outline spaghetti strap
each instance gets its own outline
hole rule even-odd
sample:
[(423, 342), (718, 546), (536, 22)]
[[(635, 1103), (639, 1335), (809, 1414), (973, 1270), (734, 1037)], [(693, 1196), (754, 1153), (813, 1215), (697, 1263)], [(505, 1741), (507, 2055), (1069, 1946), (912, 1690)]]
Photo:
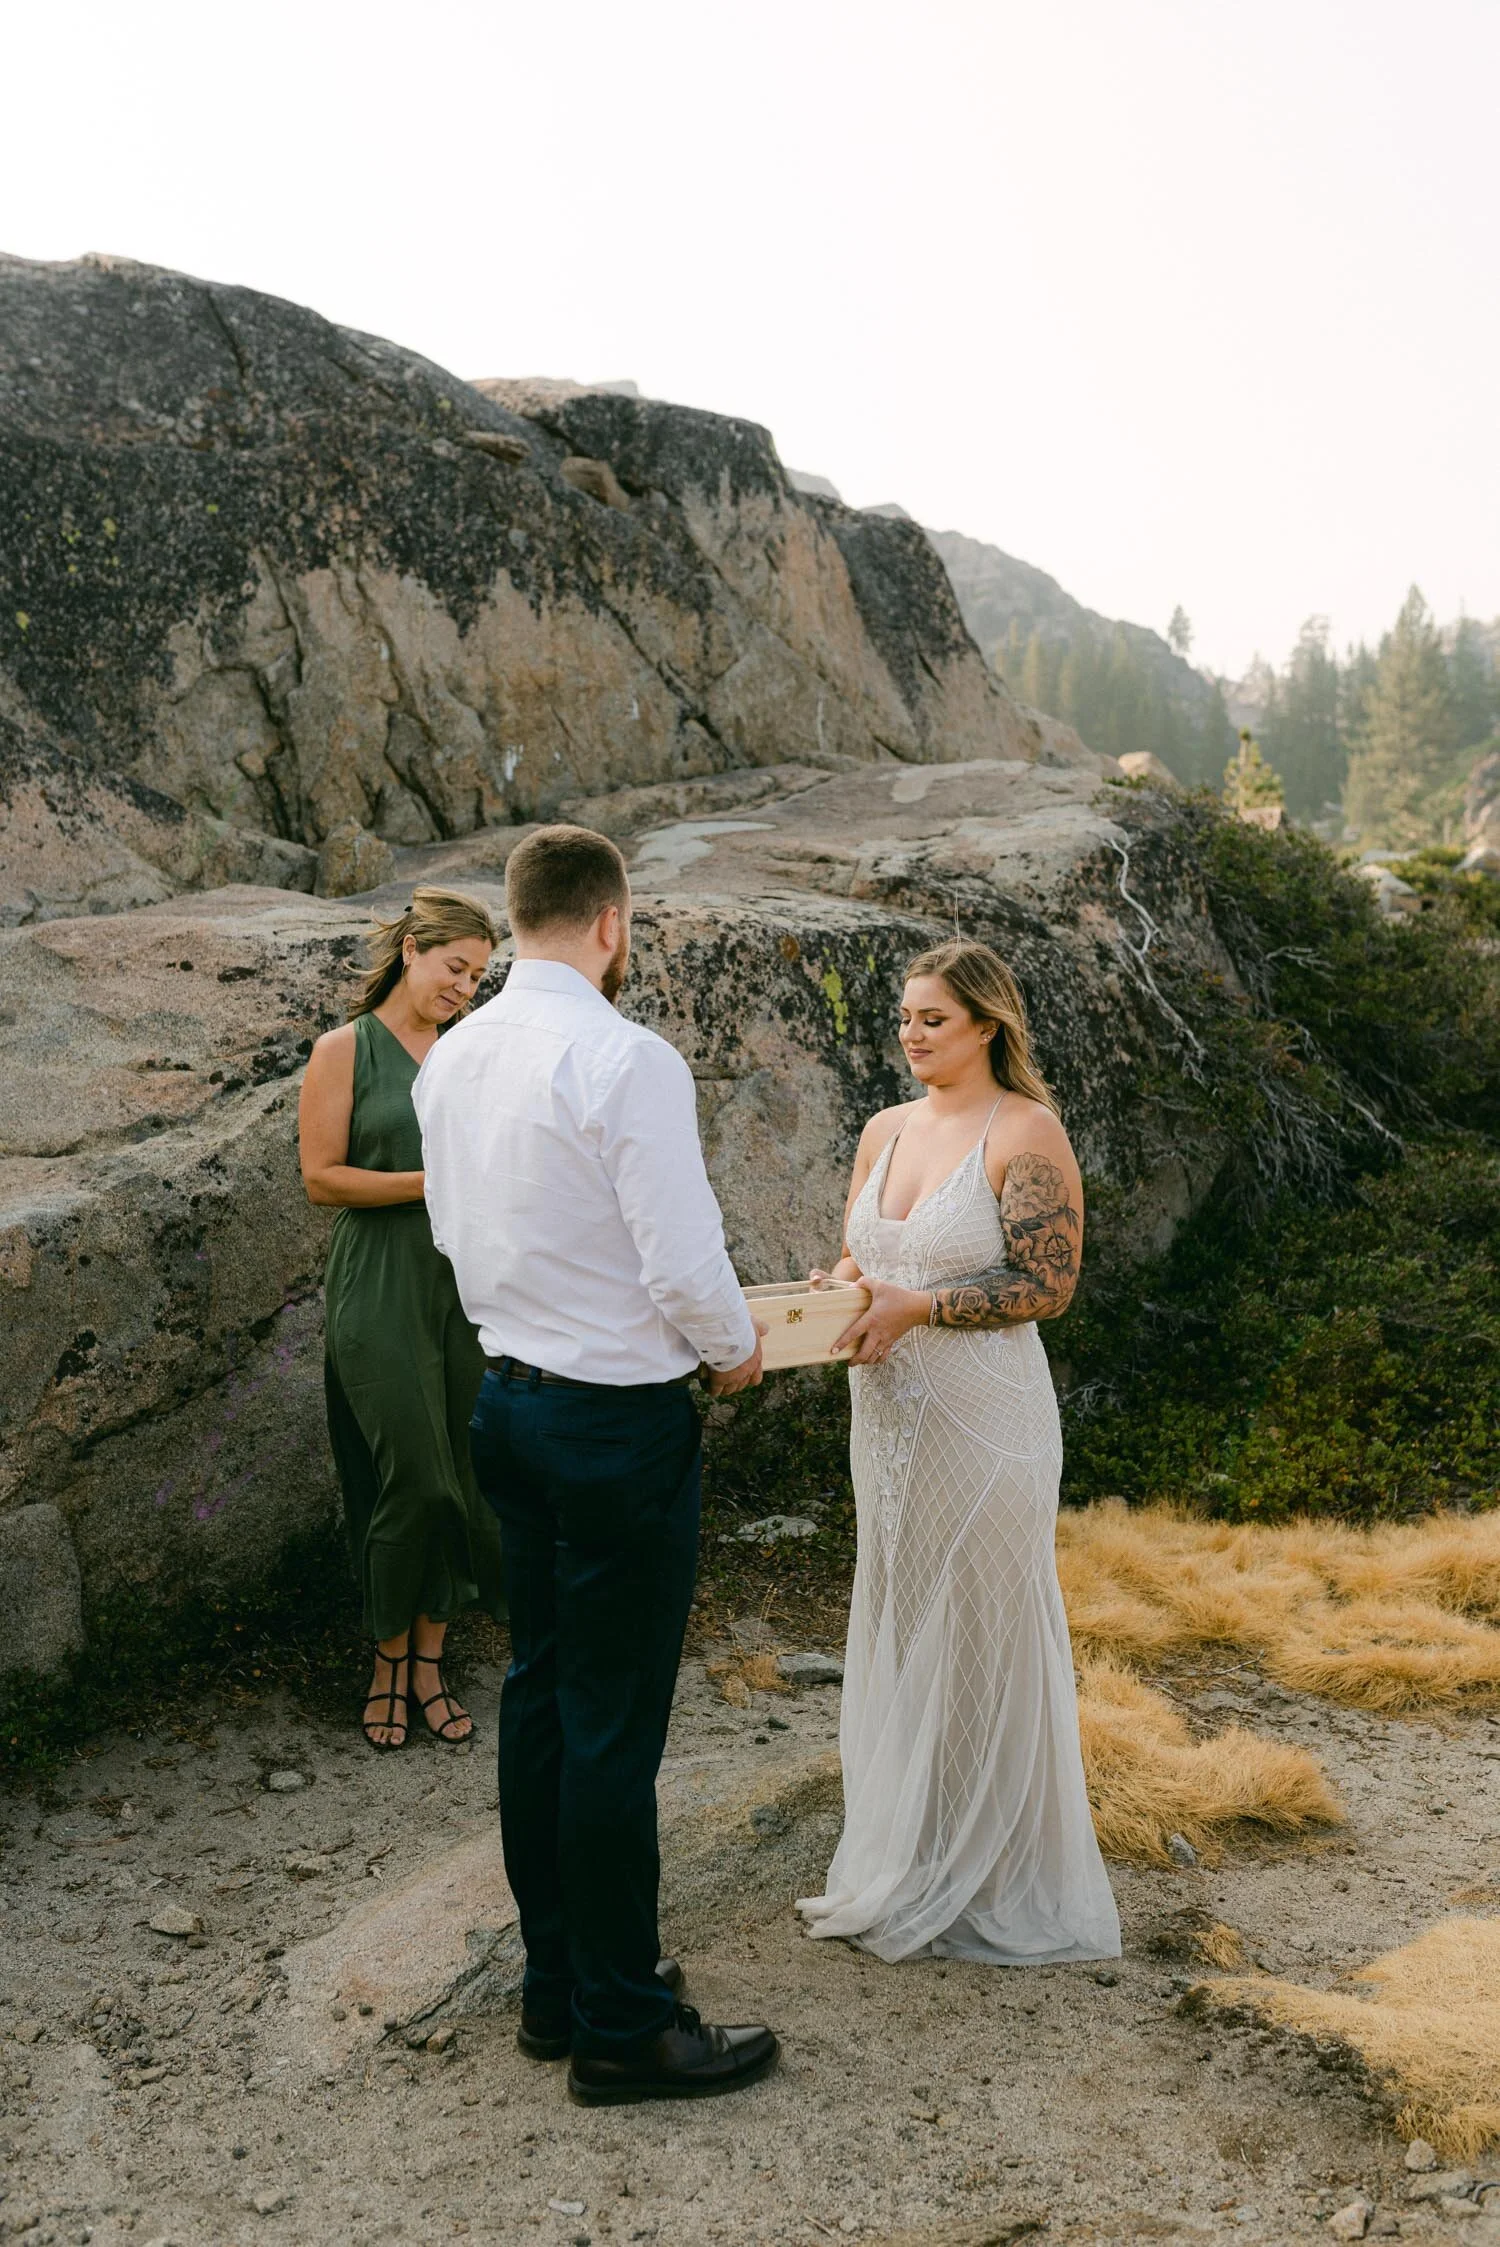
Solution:
[(986, 1148), (990, 1129), (1006, 1096), (1003, 1089), (990, 1111), (974, 1151), (982, 1156)]
[[(989, 1128), (1005, 1096), (1003, 1089), (987, 1117), (982, 1133), (966, 1156), (914, 1205), (905, 1220), (888, 1220), (897, 1223), (905, 1223), (955, 1177), (966, 1170), (976, 1155), (982, 1155), (987, 1142)], [(884, 1221), (883, 1202), (885, 1185), (894, 1148), (905, 1128), (904, 1121), (887, 1142), (871, 1171), (864, 1191), (874, 1190), (876, 1215)]]

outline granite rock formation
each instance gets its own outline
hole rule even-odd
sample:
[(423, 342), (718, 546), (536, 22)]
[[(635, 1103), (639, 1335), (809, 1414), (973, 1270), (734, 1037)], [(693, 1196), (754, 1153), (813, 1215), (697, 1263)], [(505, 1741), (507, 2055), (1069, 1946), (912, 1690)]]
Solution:
[[(745, 422), (569, 384), (465, 383), (416, 355), (266, 296), (121, 261), (92, 258), (57, 266), (0, 258), (0, 705), (21, 740), (23, 764), (0, 763), (0, 884), (11, 920), (131, 902), (162, 894), (233, 878), (308, 887), (307, 851), (350, 821), (394, 847), (550, 814), (566, 797), (772, 764), (1008, 757), (1087, 760), (1081, 744), (1023, 712), (974, 648), (941, 564), (919, 529), (796, 492), (765, 430)], [(26, 862), (49, 822), (52, 854), (78, 844), (79, 883), (28, 882)], [(121, 789), (134, 789), (125, 835), (108, 840)], [(252, 865), (246, 834), (290, 846)]]
[(422, 877), (464, 885), (501, 911), (504, 860), (529, 821), (563, 812), (614, 834), (630, 856), (638, 901), (636, 969), (625, 1004), (677, 1044), (696, 1074), (707, 1157), (744, 1278), (777, 1279), (831, 1255), (857, 1129), (904, 1086), (894, 1021), (904, 959), (957, 924), (1014, 959), (1088, 1172), (1111, 1189), (1128, 1243), (1157, 1247), (1221, 1171), (1227, 1150), (1212, 1103), (1173, 1100), (1174, 1074), (1195, 1064), (1150, 969), (1163, 950), (1233, 988), (1235, 971), (1211, 918), (1181, 797), (1132, 785), (1063, 727), (1019, 708), (976, 651), (933, 546), (907, 519), (794, 488), (763, 429), (601, 388), (546, 382), (464, 384), (413, 355), (268, 298), (99, 259), (53, 268), (0, 260), (0, 569), (8, 588), (0, 624), (0, 1292), (10, 1344), (0, 1396), (0, 1519), (51, 1539), (47, 1597), (64, 1599), (75, 1553), (85, 1616), (252, 1595), (309, 1538), (327, 1555), (337, 1512), (323, 1426), (320, 1278), (331, 1219), (302, 1196), (294, 1144), (297, 1082), (313, 1038), (347, 1012), (370, 919)]
[(39, 1501), (0, 1513), (0, 1677), (22, 1671), (45, 1676), (64, 1669), (85, 1644), (81, 1578), (76, 1551), (66, 1522), (56, 1506)]
[(297, 842), (243, 828), (193, 809), (123, 773), (97, 769), (63, 750), (45, 729), (11, 720), (0, 707), (0, 927), (80, 913), (112, 912), (163, 900), (181, 891), (245, 882), (306, 891), (314, 886), (318, 855)]
[[(0, 1509), (41, 1501), (57, 1507), (77, 1548), (87, 1605), (250, 1592), (308, 1535), (327, 1536), (337, 1516), (322, 1424), (320, 1275), (330, 1220), (301, 1195), (294, 1140), (297, 1081), (313, 1036), (342, 1017), (356, 988), (370, 910), (400, 901), (414, 877), (456, 882), (501, 909), (503, 859), (524, 829), (514, 826), (400, 852), (400, 883), (353, 901), (235, 885), (101, 916), (49, 920), (0, 933), (0, 998), (10, 1061), (0, 1081), (0, 1285), (11, 1342), (0, 1408)], [(1030, 993), (1042, 1061), (1057, 1083), (1089, 1174), (1119, 1188), (1141, 1248), (1160, 1244), (1217, 1173), (1225, 1151), (1210, 1120), (1195, 1135), (1141, 1082), (1168, 1083), (1182, 1054), (1139, 964), (1144, 925), (1213, 974), (1234, 974), (1207, 916), (1172, 798), (1019, 759), (825, 772), (801, 765), (633, 790), (587, 808), (626, 843), (638, 897), (637, 960), (625, 1004), (684, 1051), (698, 1081), (705, 1144), (738, 1267), (747, 1281), (780, 1278), (832, 1253), (853, 1141), (865, 1116), (902, 1090), (894, 1011), (903, 960), (957, 922), (1005, 948)]]

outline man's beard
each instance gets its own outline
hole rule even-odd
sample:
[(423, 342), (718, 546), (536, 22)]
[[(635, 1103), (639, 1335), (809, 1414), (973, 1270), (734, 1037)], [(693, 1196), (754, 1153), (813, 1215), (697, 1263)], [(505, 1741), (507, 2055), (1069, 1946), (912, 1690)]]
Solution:
[(622, 934), (614, 953), (601, 979), (601, 990), (604, 997), (612, 1003), (616, 1000), (627, 978), (630, 964), (630, 942), (628, 934)]

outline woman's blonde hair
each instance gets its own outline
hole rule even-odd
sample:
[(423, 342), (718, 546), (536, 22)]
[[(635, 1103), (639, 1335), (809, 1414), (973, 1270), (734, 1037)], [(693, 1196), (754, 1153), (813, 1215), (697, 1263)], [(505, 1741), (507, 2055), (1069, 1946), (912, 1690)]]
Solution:
[(487, 909), (471, 897), (434, 887), (418, 886), (407, 909), (392, 921), (376, 921), (368, 942), (370, 966), (360, 998), (351, 1010), (350, 1020), (375, 1010), (392, 993), (404, 973), (404, 944), (410, 936), (420, 954), (444, 943), (476, 939), (493, 949), (499, 938)]
[(998, 1085), (1030, 1098), (1057, 1113), (1056, 1100), (1033, 1060), (1023, 995), (1013, 973), (990, 947), (980, 942), (958, 938), (929, 949), (908, 962), (906, 980), (919, 976), (938, 976), (976, 1023), (994, 1022), (998, 1027), (988, 1047), (992, 1071)]

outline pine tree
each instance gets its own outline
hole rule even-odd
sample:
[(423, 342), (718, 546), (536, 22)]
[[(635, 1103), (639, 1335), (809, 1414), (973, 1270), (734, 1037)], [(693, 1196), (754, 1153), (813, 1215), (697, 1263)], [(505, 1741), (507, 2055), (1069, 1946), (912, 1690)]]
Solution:
[(1180, 602), (1175, 608), (1167, 628), (1166, 638), (1174, 653), (1186, 660), (1190, 652), (1194, 635), (1191, 622)]
[(1330, 650), (1328, 619), (1314, 616), (1304, 622), (1294, 651), (1276, 686), (1261, 729), (1266, 755), (1283, 777), (1289, 809), (1298, 817), (1315, 818), (1340, 802), (1347, 760), (1340, 719), (1339, 668)]
[(1103, 689), (1103, 667), (1098, 646), (1092, 634), (1085, 632), (1070, 644), (1070, 691), (1074, 709), (1069, 719), (1089, 746), (1098, 746), (1106, 711), (1106, 699)]
[(1048, 640), (1039, 629), (1034, 629), (1028, 639), (1021, 666), (1018, 692), (1020, 700), (1031, 708), (1056, 715), (1056, 688), (1061, 656), (1059, 645)]
[(1076, 729), (1087, 744), (1105, 754), (1118, 756), (1141, 750), (1153, 752), (1187, 785), (1212, 783), (1233, 737), (1220, 688), (1212, 684), (1203, 710), (1187, 704), (1155, 670), (1144, 645), (1123, 628), (1100, 635), (1084, 627), (1067, 636), (1028, 625), (1014, 616), (992, 654), (995, 668), (1022, 702), (1059, 718)]
[(1225, 769), (1223, 795), (1225, 803), (1238, 815), (1284, 803), (1284, 791), (1280, 777), (1264, 757), (1252, 733), (1246, 728), (1240, 732), (1237, 750)]
[(1461, 618), (1447, 657), (1458, 747), (1475, 748), (1487, 741), (1500, 715), (1500, 689), (1483, 635), (1471, 618)]
[(1178, 770), (1180, 778), (1188, 785), (1212, 786), (1222, 767), (1224, 756), (1235, 739), (1221, 683), (1215, 678), (1202, 711), (1191, 731)]
[(1365, 737), (1367, 712), (1377, 673), (1378, 659), (1364, 642), (1349, 645), (1339, 669), (1338, 694), (1339, 727), (1348, 758), (1352, 758), (1362, 747)]
[(1064, 644), (1059, 672), (1057, 691), (1057, 715), (1074, 728), (1087, 741), (1080, 714), (1080, 659), (1078, 643), (1070, 639)]
[(994, 650), (994, 667), (1013, 691), (1019, 693), (1020, 681), (1024, 662), (1027, 634), (1019, 617), (1011, 616), (1005, 638)]
[(1363, 699), (1358, 745), (1350, 759), (1344, 797), (1346, 818), (1364, 842), (1394, 849), (1415, 849), (1440, 837), (1442, 817), (1441, 795), (1457, 783), (1458, 728), (1448, 667), (1435, 624), (1419, 589), (1413, 585), (1391, 633), (1382, 640), (1372, 682)]

